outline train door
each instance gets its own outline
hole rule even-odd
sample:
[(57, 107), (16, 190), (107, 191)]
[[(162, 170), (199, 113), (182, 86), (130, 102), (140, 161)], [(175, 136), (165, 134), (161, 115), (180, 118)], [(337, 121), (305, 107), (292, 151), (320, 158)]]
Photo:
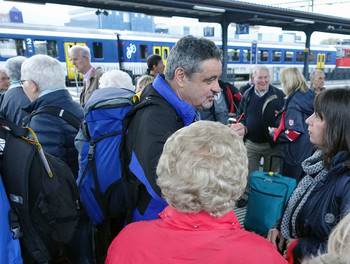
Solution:
[(324, 69), (325, 61), (325, 53), (318, 53), (317, 58), (317, 69)]
[(161, 56), (162, 56), (164, 65), (166, 66), (167, 59), (169, 54), (170, 48), (169, 46), (153, 46), (153, 54), (157, 54)]
[(86, 46), (86, 43), (70, 42), (64, 42), (65, 56), (66, 60), (67, 72), (68, 80), (70, 80), (81, 79), (82, 77), (77, 73), (73, 64), (71, 63), (69, 55), (69, 49), (75, 45), (79, 45)]

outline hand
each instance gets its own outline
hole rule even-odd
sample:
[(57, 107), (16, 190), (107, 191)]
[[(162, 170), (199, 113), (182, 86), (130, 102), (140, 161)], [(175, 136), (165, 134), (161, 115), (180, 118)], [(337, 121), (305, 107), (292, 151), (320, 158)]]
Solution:
[(274, 136), (274, 130), (277, 128), (275, 127), (268, 127), (269, 132), (270, 136)]
[(287, 254), (289, 247), (291, 244), (295, 239), (288, 239), (286, 242), (286, 248), (284, 252), (283, 253), (283, 257), (286, 258), (287, 258)]
[[(282, 235), (280, 231), (276, 229), (272, 228), (274, 229), (270, 229), (268, 233), (267, 240), (268, 240), (277, 248), (281, 251), (283, 250), (283, 247), (286, 240), (285, 239)], [(278, 240), (278, 244), (277, 246), (277, 242)]]
[(229, 125), (230, 128), (237, 132), (238, 135), (242, 138), (243, 138), (246, 132), (246, 127), (241, 123), (236, 123), (238, 124), (233, 124)]

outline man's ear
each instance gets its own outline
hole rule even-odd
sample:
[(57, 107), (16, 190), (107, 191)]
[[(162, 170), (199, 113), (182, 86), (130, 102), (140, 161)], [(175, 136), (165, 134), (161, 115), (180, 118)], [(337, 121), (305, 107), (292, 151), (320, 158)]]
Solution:
[(186, 77), (186, 75), (183, 68), (182, 67), (178, 67), (175, 71), (174, 73), (174, 77), (173, 81), (175, 81), (179, 87), (183, 87), (184, 82)]
[(30, 89), (31, 89), (33, 93), (37, 93), (40, 92), (38, 85), (33, 81), (31, 80), (28, 81), (31, 83)]

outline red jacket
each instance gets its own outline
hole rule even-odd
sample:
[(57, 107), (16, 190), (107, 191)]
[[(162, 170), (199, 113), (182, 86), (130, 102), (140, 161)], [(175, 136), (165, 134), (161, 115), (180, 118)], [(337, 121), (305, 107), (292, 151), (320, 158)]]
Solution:
[(209, 264), (213, 263), (226, 264), (230, 263), (241, 264), (265, 263), (274, 264), (287, 262), (278, 252), (274, 246), (264, 238), (250, 232), (243, 230), (236, 216), (233, 211), (220, 218), (215, 218), (204, 211), (197, 214), (180, 213), (168, 205), (160, 215), (161, 219), (157, 220), (136, 222), (126, 226), (114, 240), (109, 248), (107, 257), (105, 264), (147, 263), (158, 264), (162, 263), (171, 264), (188, 263)]

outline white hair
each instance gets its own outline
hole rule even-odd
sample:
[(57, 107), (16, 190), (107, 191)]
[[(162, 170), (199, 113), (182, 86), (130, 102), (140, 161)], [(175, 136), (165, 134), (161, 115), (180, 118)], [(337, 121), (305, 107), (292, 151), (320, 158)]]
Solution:
[(175, 132), (165, 143), (156, 171), (158, 177), (157, 182), (165, 199), (172, 207), (181, 212), (192, 213), (198, 213), (201, 211), (205, 211), (216, 217), (220, 217), (232, 210), (236, 202), (243, 192), (247, 183), (248, 163), (246, 149), (242, 140), (235, 131), (218, 122), (206, 121), (200, 121), (194, 123)]
[(76, 45), (72, 47), (69, 50), (69, 56), (71, 56), (71, 53), (76, 50), (80, 53), (79, 54), (80, 58), (86, 57), (90, 60), (88, 61), (91, 62), (91, 55), (89, 47), (81, 45)]
[(0, 65), (0, 72), (3, 72), (7, 74), (6, 70), (4, 66)]
[(24, 61), (21, 68), (21, 76), (22, 80), (32, 80), (39, 88), (40, 92), (49, 89), (65, 89), (65, 75), (64, 68), (58, 60), (46, 55), (35, 55), (30, 58)]
[(252, 72), (252, 76), (255, 76), (259, 73), (257, 72), (262, 70), (267, 72), (270, 77), (270, 72), (268, 67), (264, 65), (256, 65), (255, 67), (254, 65)]
[(12, 81), (16, 81), (20, 80), (21, 76), (21, 69), (22, 63), (28, 58), (26, 58), (22, 56), (17, 56), (6, 60), (5, 64), (6, 72)]
[(132, 85), (132, 80), (128, 73), (118, 70), (114, 70), (106, 72), (101, 76), (101, 77), (99, 81), (99, 88), (108, 88), (112, 87), (119, 88), (124, 88), (133, 91), (135, 90), (133, 84)]

